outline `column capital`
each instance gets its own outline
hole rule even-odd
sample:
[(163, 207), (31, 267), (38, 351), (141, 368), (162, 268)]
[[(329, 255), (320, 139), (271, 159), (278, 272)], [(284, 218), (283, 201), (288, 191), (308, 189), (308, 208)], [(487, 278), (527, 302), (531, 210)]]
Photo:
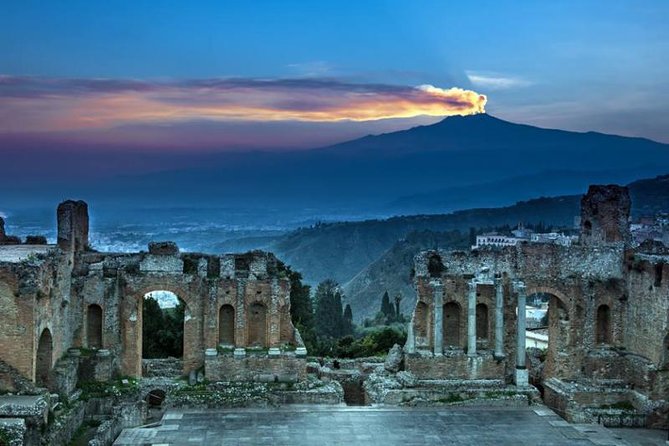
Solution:
[(478, 282), (474, 279), (473, 279), (469, 281), (468, 284), (469, 291), (477, 290), (476, 289)]
[(434, 280), (430, 282), (430, 285), (434, 291), (436, 291), (443, 290), (444, 286), (441, 280)]
[(526, 289), (526, 287), (525, 283), (521, 280), (515, 280), (513, 284), (514, 291), (518, 293), (524, 293)]

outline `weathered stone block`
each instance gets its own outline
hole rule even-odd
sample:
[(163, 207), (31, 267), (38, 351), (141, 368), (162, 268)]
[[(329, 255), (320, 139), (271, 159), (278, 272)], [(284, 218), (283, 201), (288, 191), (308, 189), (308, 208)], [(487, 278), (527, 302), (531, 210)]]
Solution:
[(179, 254), (179, 249), (176, 243), (171, 241), (161, 241), (159, 242), (150, 242), (148, 246), (149, 253), (155, 255), (160, 255), (175, 256)]

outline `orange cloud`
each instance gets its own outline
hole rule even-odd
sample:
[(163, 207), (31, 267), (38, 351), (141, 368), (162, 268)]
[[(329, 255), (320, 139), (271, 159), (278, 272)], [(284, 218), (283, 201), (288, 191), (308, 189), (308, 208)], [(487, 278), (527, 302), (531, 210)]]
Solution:
[(316, 122), (365, 121), (393, 118), (409, 118), (423, 115), (428, 116), (466, 115), (485, 112), (486, 97), (473, 91), (456, 88), (443, 89), (429, 85), (410, 87), (375, 84), (355, 84), (329, 80), (300, 79), (290, 80), (224, 79), (169, 82), (148, 82), (128, 80), (97, 80), (0, 77), (0, 132), (50, 131), (111, 128), (126, 124), (155, 124), (202, 120), (217, 121), (285, 121)]

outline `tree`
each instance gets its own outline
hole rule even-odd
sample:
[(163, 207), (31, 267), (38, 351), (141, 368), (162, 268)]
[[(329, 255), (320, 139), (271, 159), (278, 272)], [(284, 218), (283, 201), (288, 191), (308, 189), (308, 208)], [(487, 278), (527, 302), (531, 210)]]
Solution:
[(291, 287), (290, 295), (291, 309), (290, 307), (291, 318), (294, 324), (299, 324), (305, 326), (313, 326), (313, 313), (312, 302), (310, 294), (310, 286), (302, 284), (302, 275), (298, 272), (293, 271), (287, 266), (287, 272)]
[(320, 283), (316, 289), (315, 298), (315, 326), (318, 336), (324, 338), (336, 339), (342, 336), (344, 325), (342, 307), (342, 297), (338, 284), (333, 280), (329, 279)]
[(157, 358), (176, 357), (178, 358), (183, 356), (183, 342), (185, 303), (180, 300), (175, 308), (161, 309), (157, 300), (152, 297), (146, 297), (143, 302), (142, 329), (142, 356), (145, 358)]
[(344, 310), (343, 319), (344, 326), (343, 329), (343, 335), (348, 336), (353, 334), (353, 319), (352, 310), (349, 304), (347, 304)]
[(153, 358), (162, 357), (161, 351), (162, 349), (161, 340), (157, 333), (164, 327), (164, 318), (162, 310), (157, 301), (152, 297), (146, 297), (143, 302), (142, 325), (142, 356), (145, 358)]
[(294, 325), (300, 333), (305, 346), (309, 352), (314, 352), (318, 350), (314, 321), (313, 307), (311, 296), (311, 287), (302, 283), (302, 275), (298, 272), (293, 270), (288, 266), (280, 262), (279, 268), (284, 271), (289, 279), (291, 287), (290, 296), (290, 309), (291, 319)]

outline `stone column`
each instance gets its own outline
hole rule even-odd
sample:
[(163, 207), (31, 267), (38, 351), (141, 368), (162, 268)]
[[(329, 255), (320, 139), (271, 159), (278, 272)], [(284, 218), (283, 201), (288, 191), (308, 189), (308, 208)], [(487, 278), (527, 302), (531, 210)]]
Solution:
[(503, 287), (503, 282), (502, 278), (497, 278), (495, 281), (496, 298), (495, 309), (495, 347), (494, 356), (497, 358), (502, 358), (505, 356), (504, 351), (504, 310)]
[(516, 359), (515, 382), (517, 386), (528, 386), (528, 372), (525, 365), (526, 347), (526, 301), (525, 286), (523, 282), (518, 282), (515, 287), (517, 294), (517, 334)]
[(477, 284), (473, 279), (469, 284), (468, 305), (468, 348), (467, 350), (468, 356), (476, 356), (476, 296)]
[(439, 281), (432, 282), (433, 292), (434, 319), (433, 334), (433, 342), (434, 340), (433, 352), (435, 356), (441, 356), (443, 353), (443, 284)]

